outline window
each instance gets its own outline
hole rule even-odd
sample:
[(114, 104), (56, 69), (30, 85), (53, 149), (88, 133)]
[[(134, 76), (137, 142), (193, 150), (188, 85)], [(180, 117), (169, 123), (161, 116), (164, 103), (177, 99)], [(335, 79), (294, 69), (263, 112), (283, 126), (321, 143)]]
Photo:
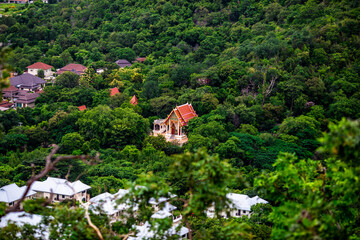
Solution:
[(62, 195), (62, 198), (65, 198), (65, 195)]
[(244, 215), (246, 212), (244, 209), (243, 211)]

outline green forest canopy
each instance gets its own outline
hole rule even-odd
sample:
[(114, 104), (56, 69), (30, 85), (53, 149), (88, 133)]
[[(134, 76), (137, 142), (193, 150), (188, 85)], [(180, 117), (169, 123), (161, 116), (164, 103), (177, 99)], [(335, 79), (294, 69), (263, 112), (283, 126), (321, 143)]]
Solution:
[[(271, 212), (263, 216), (255, 211), (254, 218), (247, 220), (210, 220), (199, 217), (191, 220), (196, 239), (233, 239), (227, 232), (245, 231), (242, 224), (250, 226), (250, 233), (260, 239), (275, 238), (309, 239), (317, 235), (325, 239), (340, 235), (357, 239), (359, 214), (357, 209), (358, 181), (353, 179), (358, 170), (357, 140), (342, 147), (342, 141), (358, 131), (358, 123), (342, 120), (339, 125), (327, 125), (332, 122), (338, 123), (342, 118), (358, 119), (360, 112), (360, 57), (360, 9), (358, 1), (303, 1), (299, 0), (275, 1), (188, 1), (84, 0), (64, 1), (47, 4), (40, 2), (18, 6), (16, 11), (7, 11), (0, 20), (0, 42), (11, 43), (12, 53), (8, 57), (9, 64), (19, 73), (23, 73), (28, 65), (40, 61), (58, 68), (74, 62), (88, 66), (87, 72), (74, 82), (64, 74), (54, 85), (49, 84), (36, 102), (36, 107), (6, 111), (0, 114), (0, 186), (13, 183), (23, 186), (35, 170), (40, 171), (52, 143), (61, 145), (60, 154), (101, 154), (102, 163), (89, 167), (79, 161), (61, 162), (52, 176), (65, 177), (71, 164), (70, 181), (83, 173), (80, 180), (92, 186), (91, 192), (93, 196), (106, 191), (113, 193), (135, 181), (141, 181), (141, 174), (152, 172), (159, 182), (164, 181), (180, 196), (186, 196), (186, 185), (172, 175), (169, 167), (177, 161), (173, 154), (196, 154), (200, 151), (207, 151), (205, 159), (219, 156), (219, 161), (227, 159), (236, 174), (241, 175), (242, 181), (225, 183), (228, 190), (261, 197), (271, 202)], [(188, 143), (181, 147), (166, 142), (164, 138), (149, 136), (153, 119), (166, 117), (175, 106), (190, 102), (200, 117), (190, 120), (187, 127)], [(119, 59), (126, 59), (134, 63), (131, 68), (120, 69), (114, 62)], [(320, 133), (330, 132), (323, 140), (325, 151), (318, 151)], [(110, 98), (108, 90), (116, 86), (121, 93)], [(128, 102), (133, 95), (137, 95), (139, 104), (134, 106)], [(137, 57), (147, 57), (144, 63), (133, 62)], [(335, 189), (330, 192), (323, 190), (320, 185)], [(103, 74), (95, 74), (98, 68), (106, 69)], [(84, 104), (88, 110), (82, 112), (77, 109)], [(322, 170), (325, 166), (332, 166), (330, 173)], [(295, 186), (282, 185), (288, 182), (296, 182)], [(349, 182), (354, 184), (345, 189)]]

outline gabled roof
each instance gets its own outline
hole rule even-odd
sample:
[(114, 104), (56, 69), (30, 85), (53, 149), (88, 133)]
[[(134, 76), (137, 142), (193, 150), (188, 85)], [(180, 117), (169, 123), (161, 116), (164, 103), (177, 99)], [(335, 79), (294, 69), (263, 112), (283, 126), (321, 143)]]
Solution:
[(173, 215), (170, 213), (178, 208), (174, 206), (168, 202), (165, 202), (163, 208), (152, 215), (151, 218), (158, 219), (162, 219), (166, 218)]
[(79, 180), (78, 180), (74, 182), (70, 182), (65, 179), (56, 178), (50, 177), (48, 177), (44, 182), (36, 181), (33, 184), (31, 190), (33, 190), (37, 192), (44, 192), (58, 194), (69, 196), (71, 196), (77, 193), (90, 189), (91, 187), (83, 183)]
[(113, 88), (111, 88), (110, 91), (110, 96), (115, 96), (113, 95), (119, 94), (119, 91), (117, 87)]
[(3, 94), (3, 98), (12, 98), (16, 96), (19, 92), (19, 89), (14, 86), (10, 85), (11, 86), (2, 90)]
[(81, 105), (83, 106), (79, 106), (78, 109), (81, 111), (83, 111), (87, 109), (85, 105)]
[(25, 91), (18, 91), (20, 92), (17, 97), (19, 97), (13, 102), (22, 103), (31, 103), (35, 102), (36, 98), (37, 98), (41, 95), (37, 93), (29, 93)]
[(158, 211), (151, 216), (151, 218), (156, 219), (164, 219), (173, 215), (169, 212), (164, 210), (160, 210)]
[(122, 68), (127, 67), (125, 66), (131, 67), (132, 65), (130, 62), (125, 59), (120, 59), (115, 62), (118, 66)]
[(140, 57), (136, 58), (136, 61), (141, 62), (141, 63), (145, 61), (146, 59), (146, 57)]
[(7, 226), (9, 221), (19, 226), (23, 226), (25, 224), (33, 225), (34, 226), (40, 224), (41, 220), (42, 220), (42, 216), (34, 214), (30, 214), (23, 211), (21, 212), (11, 212), (0, 218), (0, 228), (5, 227)]
[(75, 73), (79, 75), (83, 74), (85, 69), (86, 69), (86, 67), (80, 64), (75, 64), (71, 63), (73, 64), (69, 64), (65, 66), (64, 67), (59, 69), (56, 73), (59, 75), (66, 71), (70, 71)]
[(165, 120), (164, 122), (167, 122), (170, 118), (173, 113), (176, 115), (180, 122), (181, 126), (186, 126), (189, 120), (193, 118), (198, 116), (193, 108), (191, 104), (190, 104), (187, 103), (180, 106), (176, 106), (176, 108), (172, 110), (172, 111)]
[(34, 237), (37, 239), (49, 239), (49, 235), (50, 235), (48, 227), (44, 224), (41, 223), (43, 216), (35, 214), (33, 214), (27, 213), (23, 211), (21, 212), (11, 212), (0, 218), (0, 228), (6, 227), (10, 223), (14, 224), (20, 227), (21, 227), (25, 224), (26, 224), (34, 226), (41, 226), (34, 229)]
[[(120, 189), (117, 193), (113, 194), (106, 192), (96, 196), (90, 199), (91, 207), (92, 210), (97, 214), (99, 213), (96, 208), (98, 207), (102, 209), (107, 215), (112, 215), (119, 211), (129, 209), (130, 205), (126, 203), (121, 203), (119, 204), (115, 201), (125, 196), (129, 191), (130, 190)], [(137, 206), (134, 206), (132, 210), (137, 211)]]
[(45, 70), (53, 68), (51, 67), (53, 66), (40, 62), (36, 62), (38, 63), (35, 63), (25, 68), (32, 69), (41, 69)]
[[(26, 189), (26, 186), (20, 187), (18, 187), (14, 182), (13, 184), (7, 185), (0, 188), (0, 202), (10, 203), (15, 201), (20, 200)], [(31, 190), (27, 193), (26, 197), (27, 196), (30, 196), (35, 194), (37, 193)]]
[(149, 204), (156, 205), (160, 203), (165, 202), (169, 200), (169, 198), (163, 197), (159, 197), (157, 201), (154, 197), (151, 197), (148, 202)]
[(259, 203), (268, 203), (267, 201), (257, 196), (251, 198), (247, 195), (241, 194), (231, 193), (229, 193), (225, 196), (231, 201), (231, 205), (230, 206), (237, 209), (242, 210), (250, 211), (252, 206)]
[(10, 87), (6, 88), (5, 88), (1, 91), (6, 92), (14, 92), (18, 91), (18, 88), (14, 87), (16, 86), (10, 85)]
[(138, 104), (138, 100), (136, 96), (135, 95), (131, 98), (130, 103), (135, 106)]
[(100, 207), (107, 215), (112, 215), (120, 210), (121, 209), (118, 209), (113, 195), (107, 192), (104, 193), (99, 195), (98, 195), (90, 199), (90, 203), (92, 204), (92, 208)]
[[(153, 229), (153, 228), (158, 229), (160, 226), (158, 224), (154, 224), (156, 225), (152, 227), (150, 223), (147, 220), (143, 225), (139, 226), (136, 226), (136, 236), (132, 236), (128, 237), (128, 240), (143, 240), (152, 239), (155, 237), (155, 233)], [(179, 235), (180, 237), (188, 233), (189, 232), (188, 228), (182, 227), (182, 225), (178, 231), (178, 226), (173, 226), (164, 232), (164, 236), (168, 236)]]
[(12, 86), (27, 87), (37, 87), (41, 84), (45, 84), (47, 82), (41, 78), (38, 77), (28, 73), (24, 73), (24, 74), (10, 78), (10, 83)]
[(0, 102), (0, 107), (6, 108), (10, 108), (13, 104), (13, 103), (7, 101), (4, 101)]

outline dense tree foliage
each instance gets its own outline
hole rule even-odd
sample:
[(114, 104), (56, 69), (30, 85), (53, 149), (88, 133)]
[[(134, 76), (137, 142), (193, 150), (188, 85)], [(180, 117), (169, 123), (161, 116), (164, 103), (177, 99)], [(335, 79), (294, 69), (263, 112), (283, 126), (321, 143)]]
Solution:
[[(15, 10), (4, 5), (6, 13), (0, 19), (0, 41), (13, 49), (11, 55), (5, 47), (0, 52), (0, 67), (11, 69), (6, 62), (18, 73), (23, 73), (30, 64), (41, 61), (58, 69), (70, 63), (79, 63), (88, 67), (81, 76), (71, 72), (62, 73), (52, 82), (48, 82), (33, 108), (22, 108), (0, 112), (0, 186), (12, 183), (23, 185), (34, 173), (42, 168), (53, 144), (61, 145), (58, 154), (100, 154), (102, 160), (98, 165), (88, 166), (77, 160), (61, 162), (50, 175), (74, 180), (78, 177), (93, 188), (89, 191), (92, 196), (105, 192), (115, 193), (119, 188), (131, 187), (133, 196), (146, 199), (153, 193), (165, 194), (170, 190), (189, 204), (185, 207), (181, 203), (175, 203), (192, 229), (194, 239), (306, 239), (359, 238), (358, 185), (359, 122), (351, 120), (360, 118), (360, 77), (359, 2), (348, 0), (337, 1), (247, 0), (210, 1), (174, 0), (168, 1), (106, 0), (64, 0), (17, 5)], [(72, 208), (70, 203), (43, 212), (52, 229), (62, 228), (60, 232), (53, 231), (52, 239), (75, 238), (93, 239), (97, 236), (82, 217), (84, 212), (79, 208)], [(162, 136), (151, 136), (152, 120), (167, 117), (174, 107), (189, 102), (200, 117), (191, 119), (185, 128), (189, 141), (181, 146), (167, 142)], [(226, 219), (207, 219), (202, 211), (213, 202), (217, 203), (219, 212), (226, 206), (225, 194), (230, 191), (261, 197), (268, 200), (271, 204), (254, 206), (252, 218)], [(118, 224), (111, 227), (101, 216), (93, 216), (95, 222), (107, 238), (114, 233), (125, 234), (132, 225)], [(1, 230), (0, 238), (15, 238), (34, 234), (33, 229), (11, 227)], [(126, 59), (132, 63), (131, 67), (121, 68), (114, 62), (119, 59)], [(2, 71), (0, 89), (4, 87), (9, 71)], [(145, 194), (134, 187), (140, 184), (150, 187)], [(110, 89), (117, 87), (120, 93), (110, 97)], [(129, 101), (135, 94), (139, 103), (134, 106)], [(75, 230), (67, 226), (76, 221), (80, 227)], [(147, 57), (144, 62), (134, 61), (138, 57)], [(77, 108), (83, 104), (88, 109), (81, 111)], [(40, 209), (30, 209), (30, 212), (39, 213)], [(38, 205), (31, 203), (30, 208)]]

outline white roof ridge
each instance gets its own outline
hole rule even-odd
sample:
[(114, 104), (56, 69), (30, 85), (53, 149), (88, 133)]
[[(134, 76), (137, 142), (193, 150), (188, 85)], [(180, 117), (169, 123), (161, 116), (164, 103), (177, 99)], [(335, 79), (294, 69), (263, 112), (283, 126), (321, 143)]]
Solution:
[[(6, 185), (0, 188), (0, 202), (4, 202), (8, 203), (16, 201), (22, 198), (23, 194), (24, 194), (27, 187), (27, 186), (18, 187), (17, 184), (13, 183), (12, 184)], [(36, 194), (36, 192), (35, 192), (30, 189), (26, 195), (26, 197)]]

